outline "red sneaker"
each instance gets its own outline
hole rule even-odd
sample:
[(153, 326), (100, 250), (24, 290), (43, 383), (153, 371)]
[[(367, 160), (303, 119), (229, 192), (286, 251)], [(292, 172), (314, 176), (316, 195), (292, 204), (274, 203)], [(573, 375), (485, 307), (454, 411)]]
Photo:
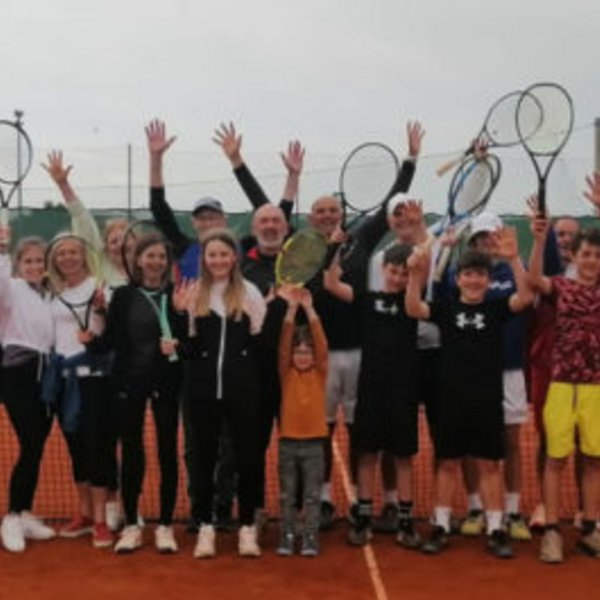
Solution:
[(69, 523), (59, 530), (59, 536), (65, 538), (75, 538), (92, 533), (94, 523), (91, 518), (78, 515), (73, 518)]
[(93, 526), (92, 543), (95, 548), (102, 548), (111, 547), (113, 544), (113, 535), (105, 523), (98, 523)]

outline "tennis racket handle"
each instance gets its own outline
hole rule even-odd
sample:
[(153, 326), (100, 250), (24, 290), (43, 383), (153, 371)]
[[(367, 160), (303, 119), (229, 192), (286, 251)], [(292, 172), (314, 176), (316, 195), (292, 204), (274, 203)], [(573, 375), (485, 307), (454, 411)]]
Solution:
[(457, 166), (462, 162), (464, 155), (462, 155), (458, 158), (453, 159), (447, 162), (442, 165), (436, 170), (436, 174), (440, 177), (445, 175), (448, 172)]
[(537, 202), (537, 208), (539, 216), (546, 217), (546, 190), (545, 183), (541, 180), (538, 187)]
[(1, 207), (0, 210), (0, 227), (4, 229), (8, 227), (9, 223), (9, 214), (8, 207)]

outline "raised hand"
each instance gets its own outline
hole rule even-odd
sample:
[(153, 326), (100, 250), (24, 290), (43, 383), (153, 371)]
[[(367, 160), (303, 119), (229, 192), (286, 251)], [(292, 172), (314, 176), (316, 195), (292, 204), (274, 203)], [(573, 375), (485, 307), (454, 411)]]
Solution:
[(280, 153), (281, 158), (290, 175), (299, 175), (302, 173), (305, 150), (302, 146), (299, 140), (294, 140), (289, 142), (287, 152), (285, 153)]
[(488, 153), (487, 143), (483, 140), (479, 138), (472, 141), (473, 154), (477, 160), (482, 160), (486, 158)]
[(47, 172), (55, 183), (60, 186), (68, 183), (68, 178), (72, 169), (72, 165), (65, 166), (63, 163), (63, 155), (62, 151), (56, 150), (52, 150), (47, 155), (47, 164), (41, 163), (41, 165)]
[(306, 288), (300, 288), (299, 292), (299, 300), (300, 304), (307, 313), (313, 309), (313, 298), (311, 292)]
[(600, 173), (596, 172), (591, 175), (587, 176), (586, 179), (587, 189), (583, 193), (585, 198), (587, 198), (594, 206), (599, 213), (600, 211)]
[(234, 168), (240, 167), (243, 162), (241, 155), (242, 135), (237, 133), (234, 125), (231, 121), (229, 124), (221, 123), (219, 128), (214, 131), (213, 141), (222, 148), (225, 155), (231, 163)]
[(5, 253), (10, 245), (11, 235), (11, 229), (9, 225), (0, 226), (0, 252)]
[(407, 261), (407, 267), (409, 271), (416, 273), (421, 273), (425, 271), (430, 261), (430, 256), (429, 249), (418, 245), (413, 248), (413, 251)]
[(417, 226), (423, 224), (423, 218), (422, 201), (408, 200), (402, 204), (402, 215), (406, 221), (410, 226)]
[(196, 283), (191, 280), (183, 280), (173, 289), (172, 296), (172, 304), (176, 311), (181, 312), (187, 312), (191, 307), (196, 290)]
[(162, 156), (170, 147), (176, 139), (176, 136), (167, 137), (166, 132), (166, 127), (164, 122), (158, 119), (154, 119), (145, 127), (148, 149), (151, 155), (158, 155)]
[(409, 121), (406, 127), (408, 142), (409, 157), (417, 158), (421, 151), (422, 141), (425, 134), (425, 131), (419, 121)]
[(494, 254), (497, 256), (506, 260), (511, 260), (518, 257), (519, 253), (518, 241), (516, 229), (513, 227), (505, 226), (495, 231), (490, 233), (494, 244)]

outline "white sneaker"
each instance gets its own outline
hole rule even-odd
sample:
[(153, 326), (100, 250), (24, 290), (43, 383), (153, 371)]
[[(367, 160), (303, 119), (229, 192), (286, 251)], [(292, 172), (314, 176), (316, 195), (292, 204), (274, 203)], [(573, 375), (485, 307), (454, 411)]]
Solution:
[(123, 524), (123, 514), (120, 502), (116, 501), (110, 501), (106, 502), (105, 509), (105, 519), (107, 527), (112, 531), (115, 532), (119, 530)]
[(20, 515), (13, 513), (8, 513), (3, 519), (0, 528), (0, 534), (4, 547), (10, 552), (19, 553), (25, 551), (25, 538)]
[(174, 534), (173, 527), (171, 526), (159, 525), (155, 531), (155, 546), (159, 553), (169, 554), (178, 552), (178, 546)]
[(124, 528), (119, 537), (119, 539), (114, 548), (115, 553), (120, 554), (128, 554), (133, 552), (142, 546), (142, 531), (140, 527), (136, 525), (129, 525)]
[(211, 525), (202, 524), (199, 530), (196, 544), (193, 555), (196, 558), (210, 558), (216, 556), (215, 541), (215, 528)]
[(57, 534), (55, 530), (47, 525), (40, 519), (29, 512), (21, 512), (21, 520), (24, 537), (27, 539), (36, 540), (49, 540), (55, 538)]
[(255, 525), (249, 526), (241, 526), (239, 530), (238, 549), (240, 556), (251, 557), (261, 557), (261, 551), (257, 541), (257, 530)]

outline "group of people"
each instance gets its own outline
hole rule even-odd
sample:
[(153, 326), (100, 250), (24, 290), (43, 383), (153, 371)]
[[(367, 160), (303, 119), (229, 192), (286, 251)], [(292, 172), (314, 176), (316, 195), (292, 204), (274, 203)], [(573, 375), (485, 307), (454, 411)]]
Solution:
[[(559, 525), (560, 478), (568, 456), (578, 449), (582, 516), (579, 549), (600, 558), (599, 508), (600, 406), (600, 231), (580, 231), (572, 218), (551, 222), (532, 207), (531, 228), (534, 242), (528, 268), (520, 256), (516, 234), (491, 212), (473, 218), (464, 245), (448, 233), (436, 241), (425, 225), (421, 203), (407, 197), (425, 133), (418, 122), (407, 124), (408, 154), (387, 197), (378, 210), (345, 233), (340, 202), (334, 195), (316, 198), (307, 217), (310, 225), (339, 247), (333, 259), (306, 286), (276, 285), (275, 260), (293, 229), (290, 220), (303, 165), (304, 148), (294, 140), (282, 155), (287, 176), (280, 204), (272, 204), (242, 158), (241, 137), (232, 124), (219, 126), (214, 136), (253, 207), (251, 234), (237, 240), (229, 229), (222, 202), (209, 196), (196, 201), (190, 218), (197, 237), (188, 237), (180, 228), (166, 199), (163, 162), (175, 138), (167, 135), (164, 123), (155, 119), (146, 128), (150, 167), (150, 207), (159, 232), (125, 237), (127, 220), (107, 221), (102, 232), (69, 183), (70, 171), (59, 151), (50, 153), (45, 167), (64, 198), (73, 226), (47, 243), (33, 236), (17, 240), (11, 255), (10, 227), (0, 229), (0, 337), (2, 344), (2, 399), (21, 448), (9, 482), (9, 507), (0, 527), (1, 542), (8, 551), (23, 552), (27, 541), (91, 535), (94, 547), (113, 547), (117, 553), (132, 553), (144, 544), (138, 506), (144, 475), (144, 418), (148, 402), (153, 412), (160, 469), (160, 511), (154, 544), (160, 553), (179, 551), (172, 523), (178, 483), (177, 434), (182, 418), (192, 527), (198, 533), (193, 556), (205, 558), (216, 556), (218, 526), (229, 523), (233, 495), (237, 498), (240, 556), (260, 557), (260, 525), (265, 503), (265, 456), (274, 426), (279, 432), (280, 556), (299, 554), (311, 557), (320, 553), (319, 531), (331, 527), (336, 511), (331, 495), (332, 439), (336, 423), (343, 421), (350, 438), (349, 469), (353, 486), (348, 543), (366, 545), (376, 530), (395, 532), (399, 545), (434, 555), (448, 547), (455, 486), (461, 474), (468, 492), (469, 512), (460, 527), (465, 536), (486, 533), (486, 549), (499, 558), (513, 557), (511, 541), (532, 538), (520, 508), (521, 470), (519, 435), (531, 398), (541, 439), (539, 469), (544, 502), (534, 514), (535, 525), (543, 528), (540, 560), (561, 563), (564, 554)], [(73, 519), (57, 532), (31, 513), (45, 441), (56, 415), (67, 443), (79, 500)], [(424, 403), (435, 454), (435, 504), (429, 536), (423, 539), (413, 518), (413, 459), (418, 450), (419, 403)], [(372, 514), (377, 469), (383, 482), (384, 507), (380, 516)], [(452, 247), (455, 258), (441, 273), (435, 264), (440, 244)], [(600, 174), (588, 178), (586, 196), (600, 208)], [(113, 532), (121, 508), (124, 520), (116, 541)]]

